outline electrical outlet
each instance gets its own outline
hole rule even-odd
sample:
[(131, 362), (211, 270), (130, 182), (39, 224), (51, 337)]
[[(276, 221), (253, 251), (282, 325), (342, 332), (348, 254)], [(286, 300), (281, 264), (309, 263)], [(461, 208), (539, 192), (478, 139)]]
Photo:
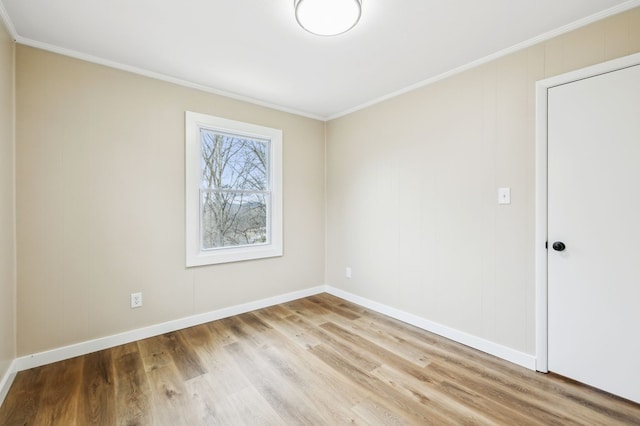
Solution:
[(346, 267), (345, 276), (345, 277), (350, 279), (351, 277), (352, 279), (352, 271), (351, 267)]
[(143, 293), (140, 292), (136, 293), (132, 293), (130, 297), (130, 300), (131, 308), (137, 308), (142, 306), (142, 294)]

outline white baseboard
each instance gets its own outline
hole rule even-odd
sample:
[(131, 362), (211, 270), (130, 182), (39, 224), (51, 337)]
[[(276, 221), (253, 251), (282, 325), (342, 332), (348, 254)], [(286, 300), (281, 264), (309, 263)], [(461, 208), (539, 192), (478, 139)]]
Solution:
[(260, 300), (166, 322), (114, 335), (83, 342), (21, 357), (14, 360), (0, 381), (0, 405), (5, 397), (17, 372), (105, 349), (162, 334), (271, 306), (326, 292), (380, 313), (402, 321), (506, 360), (535, 371), (536, 357), (425, 319), (417, 316), (327, 285), (289, 293)]
[(321, 293), (325, 291), (325, 286), (320, 286), (242, 304), (205, 313), (195, 315), (113, 335), (25, 356), (16, 359), (12, 364), (13, 374), (17, 372), (86, 354), (124, 344), (170, 332), (232, 316), (283, 303)]
[(536, 360), (535, 356), (524, 353), (487, 340), (423, 318), (356, 295), (327, 285), (324, 290), (328, 293), (364, 307), (407, 323), (465, 345), (471, 347), (529, 369), (535, 370), (536, 364)]
[(17, 373), (16, 366), (16, 362), (14, 359), (5, 373), (0, 379), (0, 406), (1, 406), (8, 393), (10, 388)]

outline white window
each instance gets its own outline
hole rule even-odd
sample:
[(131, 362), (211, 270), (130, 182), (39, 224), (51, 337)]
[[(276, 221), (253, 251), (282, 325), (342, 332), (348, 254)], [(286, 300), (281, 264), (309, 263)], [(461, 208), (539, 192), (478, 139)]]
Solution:
[(282, 255), (282, 136), (281, 130), (186, 111), (185, 143), (186, 151), (186, 267), (272, 257)]

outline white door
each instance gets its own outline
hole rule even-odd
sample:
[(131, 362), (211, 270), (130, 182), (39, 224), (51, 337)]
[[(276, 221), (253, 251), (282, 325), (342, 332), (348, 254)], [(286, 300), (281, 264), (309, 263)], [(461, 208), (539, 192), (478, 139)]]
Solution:
[[(550, 88), (548, 94), (548, 363), (549, 370), (640, 403), (640, 65)], [(554, 241), (564, 243), (565, 250), (558, 244), (553, 248)]]

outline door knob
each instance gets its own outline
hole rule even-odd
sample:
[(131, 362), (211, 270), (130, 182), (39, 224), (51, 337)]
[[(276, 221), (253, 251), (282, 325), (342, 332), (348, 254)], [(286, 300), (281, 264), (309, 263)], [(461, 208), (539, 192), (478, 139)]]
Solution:
[(558, 241), (553, 243), (552, 248), (556, 251), (563, 251), (566, 249), (566, 245), (562, 242)]

